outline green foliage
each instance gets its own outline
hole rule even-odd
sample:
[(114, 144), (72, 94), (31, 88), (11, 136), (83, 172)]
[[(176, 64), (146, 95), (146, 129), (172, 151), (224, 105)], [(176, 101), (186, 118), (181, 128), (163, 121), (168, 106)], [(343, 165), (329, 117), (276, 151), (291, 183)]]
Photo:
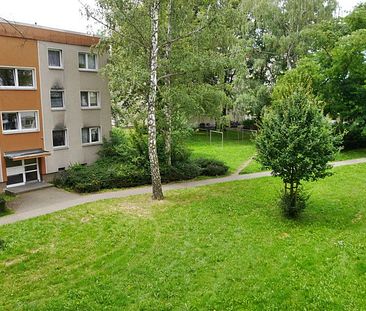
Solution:
[(287, 203), (287, 195), (290, 196), (291, 207), (295, 209), (299, 195), (298, 191), (302, 181), (314, 181), (325, 177), (331, 175), (329, 162), (334, 159), (336, 153), (338, 152), (341, 139), (340, 135), (335, 135), (333, 129), (329, 120), (324, 117), (322, 112), (316, 99), (301, 91), (295, 91), (290, 97), (276, 102), (273, 107), (265, 112), (256, 141), (258, 154), (256, 159), (266, 168), (272, 170), (272, 174), (281, 178), (284, 182), (286, 195), (285, 200)]
[(260, 119), (263, 108), (270, 105), (272, 88), (280, 76), (289, 69), (295, 68), (300, 58), (312, 52), (313, 43), (306, 34), (309, 26), (314, 27), (323, 22), (332, 22), (337, 5), (336, 0), (307, 0), (303, 1), (295, 0), (276, 1), (272, 0), (262, 0), (256, 1), (242, 0), (237, 13), (241, 18), (236, 30), (239, 35), (238, 56), (236, 70), (236, 76), (234, 81), (235, 107), (245, 113)]
[(5, 198), (1, 193), (0, 196), (0, 212), (5, 212), (6, 210), (6, 202)]
[[(130, 187), (149, 184), (151, 182), (150, 171), (146, 133), (146, 128), (136, 126), (135, 130), (127, 131), (115, 127), (111, 132), (111, 136), (110, 140), (105, 140), (99, 153), (101, 158), (94, 164), (89, 166), (85, 166), (78, 164), (73, 165), (57, 177), (54, 182), (56, 186), (73, 190), (82, 193), (99, 191), (103, 189), (120, 188)], [(173, 145), (171, 166), (165, 164), (165, 159), (164, 144), (163, 139), (159, 137), (158, 142), (158, 150), (159, 160), (161, 164), (161, 177), (163, 182), (168, 182), (191, 179), (201, 175), (206, 176), (216, 176), (226, 174), (228, 168), (222, 163), (218, 161), (198, 162), (190, 160), (190, 153), (183, 143)]]
[(211, 159), (210, 159), (199, 158), (194, 160), (194, 163), (201, 169), (200, 174), (204, 176), (218, 176), (225, 175), (228, 171), (229, 167), (225, 165), (222, 161)]
[(308, 92), (316, 96), (326, 104), (324, 112), (337, 122), (337, 132), (345, 133), (344, 140), (345, 149), (366, 146), (366, 108), (365, 104), (366, 98), (366, 84), (365, 80), (366, 74), (366, 25), (365, 21), (366, 11), (366, 5), (360, 5), (349, 15), (345, 18), (309, 27), (307, 31), (308, 41), (312, 40), (311, 55), (301, 60), (296, 69), (287, 72), (283, 77), (279, 79), (273, 94), (275, 99), (286, 97), (290, 89), (301, 87), (306, 88)]

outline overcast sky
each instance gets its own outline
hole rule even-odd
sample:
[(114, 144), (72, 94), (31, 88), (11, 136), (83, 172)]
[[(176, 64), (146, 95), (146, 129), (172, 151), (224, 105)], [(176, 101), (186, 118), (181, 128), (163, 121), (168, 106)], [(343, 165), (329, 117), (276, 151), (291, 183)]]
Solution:
[[(0, 16), (9, 20), (14, 21), (32, 24), (37, 23), (38, 25), (75, 31), (82, 32), (87, 32), (91, 33), (93, 29), (92, 23), (86, 19), (86, 17), (81, 15), (82, 6), (78, 0), (0, 0)], [(339, 0), (341, 8), (341, 13), (351, 10), (355, 5), (366, 0)], [(95, 0), (81, 0), (82, 2), (92, 6), (95, 4)]]

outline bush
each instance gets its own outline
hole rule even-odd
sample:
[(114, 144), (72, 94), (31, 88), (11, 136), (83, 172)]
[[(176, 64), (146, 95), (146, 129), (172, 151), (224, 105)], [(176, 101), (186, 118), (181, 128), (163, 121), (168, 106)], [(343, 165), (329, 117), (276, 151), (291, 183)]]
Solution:
[(257, 126), (256, 122), (258, 122), (254, 119), (247, 119), (242, 122), (242, 124), (244, 129), (257, 130)]
[(229, 167), (227, 166), (221, 161), (216, 160), (212, 159), (207, 159), (202, 158), (194, 160), (194, 162), (200, 169), (201, 170), (200, 175), (205, 176), (218, 176), (225, 175), (228, 171)]
[(3, 195), (1, 193), (0, 196), (0, 212), (5, 212), (6, 210), (6, 201)]
[[(104, 141), (103, 145), (99, 153), (100, 159), (92, 165), (86, 166), (75, 164), (65, 171), (64, 171), (53, 181), (56, 186), (72, 190), (81, 193), (94, 192), (104, 189), (132, 187), (151, 183), (150, 168), (146, 133), (146, 129), (136, 127), (135, 131), (127, 134), (122, 129), (113, 129), (111, 135), (111, 139)], [(158, 152), (160, 164), (161, 178), (163, 182), (168, 182), (192, 179), (201, 175), (208, 176), (217, 176), (226, 174), (228, 167), (219, 161), (206, 159), (190, 160), (190, 153), (183, 144), (174, 144), (172, 151), (172, 166), (166, 164), (166, 156), (164, 150), (164, 142), (160, 137), (157, 142), (158, 146)]]

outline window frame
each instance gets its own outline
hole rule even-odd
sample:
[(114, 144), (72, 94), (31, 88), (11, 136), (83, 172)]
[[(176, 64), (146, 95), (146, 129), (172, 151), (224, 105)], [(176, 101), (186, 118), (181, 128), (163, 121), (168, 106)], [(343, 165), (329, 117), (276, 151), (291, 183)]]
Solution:
[[(81, 136), (81, 142), (82, 146), (98, 145), (102, 144), (102, 127), (100, 126), (92, 126), (90, 127), (85, 127), (81, 128), (80, 132)], [(91, 130), (93, 129), (98, 129), (99, 140), (96, 142), (91, 142)], [(84, 128), (87, 128), (88, 130), (88, 134), (89, 142), (85, 143), (84, 144), (82, 140), (83, 138), (82, 133)]]
[[(80, 106), (82, 110), (86, 110), (101, 109), (101, 100), (100, 91), (94, 90), (81, 90), (80, 93)], [(87, 92), (88, 94), (88, 106), (82, 106), (81, 97), (81, 93), (83, 92)], [(96, 93), (97, 95), (97, 106), (90, 106), (90, 93)]]
[[(47, 60), (48, 68), (52, 70), (62, 70), (64, 69), (63, 54), (63, 50), (59, 48), (55, 48), (51, 47), (49, 48), (47, 48)], [(60, 52), (60, 66), (50, 66), (49, 63), (49, 51), (56, 51)]]
[[(79, 71), (96, 72), (98, 72), (99, 66), (99, 59), (97, 54), (94, 54), (89, 52), (79, 51), (77, 55), (78, 59), (78, 67)], [(96, 67), (95, 69), (89, 68), (89, 64), (88, 55), (95, 55), (95, 61)], [(79, 60), (80, 54), (82, 54), (85, 56), (85, 60), (86, 68), (80, 68), (80, 65)]]
[[(52, 144), (53, 150), (59, 150), (68, 149), (69, 147), (68, 128), (67, 130), (67, 128), (61, 129), (55, 129), (55, 127), (52, 131)], [(61, 146), (54, 146), (53, 136), (53, 132), (55, 131), (64, 131), (65, 133), (65, 145)]]
[[(51, 87), (49, 95), (50, 101), (50, 106), (51, 110), (56, 111), (62, 111), (66, 110), (65, 101), (65, 90), (63, 89), (52, 89)], [(53, 92), (62, 92), (62, 107), (52, 107), (52, 102), (51, 93)]]
[[(36, 90), (37, 88), (36, 69), (35, 67), (30, 67), (12, 66), (8, 66), (0, 65), (0, 69), (13, 69), (14, 71), (14, 86), (0, 86), (0, 90)], [(28, 70), (32, 72), (32, 86), (19, 86), (18, 70)]]
[[(1, 111), (1, 128), (2, 134), (6, 135), (10, 134), (14, 134), (31, 133), (38, 132), (40, 131), (39, 122), (39, 111), (37, 110), (22, 110), (20, 111)], [(3, 125), (3, 114), (5, 113), (16, 113), (17, 115), (18, 129), (12, 130), (4, 130)], [(30, 129), (24, 129), (22, 128), (21, 117), (21, 113), (25, 113), (28, 112), (32, 112), (36, 113), (36, 117), (35, 120), (36, 124), (36, 128)]]

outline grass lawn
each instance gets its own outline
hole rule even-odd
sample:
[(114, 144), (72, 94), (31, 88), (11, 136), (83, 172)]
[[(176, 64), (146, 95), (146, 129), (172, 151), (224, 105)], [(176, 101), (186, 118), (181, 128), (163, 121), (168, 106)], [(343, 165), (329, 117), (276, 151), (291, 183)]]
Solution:
[[(339, 161), (355, 159), (362, 158), (366, 157), (366, 148), (362, 148), (364, 149), (359, 149), (342, 151), (337, 155), (335, 161)], [(257, 161), (253, 160), (254, 161), (251, 161), (249, 165), (242, 170), (240, 174), (247, 174), (264, 171), (262, 167)]]
[(254, 180), (229, 183), (167, 193), (165, 202), (150, 202), (149, 195), (87, 204), (54, 214), (6, 226), (0, 227), (0, 238), (6, 241), (6, 248), (0, 252), (0, 310), (219, 310), (363, 310), (366, 305), (366, 193), (365, 188), (366, 164), (335, 169), (334, 177), (306, 186), (312, 195), (308, 207), (300, 221), (290, 221), (282, 218), (275, 204), (281, 181), (271, 177)]
[(213, 134), (212, 138), (212, 142), (210, 145), (209, 134), (205, 132), (200, 132), (193, 134), (187, 142), (188, 146), (192, 152), (192, 156), (195, 158), (205, 157), (220, 160), (229, 166), (229, 173), (235, 172), (239, 167), (239, 166), (255, 154), (255, 147), (252, 138), (252, 134), (244, 133), (243, 138), (238, 139), (238, 134), (234, 132), (225, 132), (224, 137), (224, 145), (222, 148), (221, 140), (221, 136), (217, 134)]

